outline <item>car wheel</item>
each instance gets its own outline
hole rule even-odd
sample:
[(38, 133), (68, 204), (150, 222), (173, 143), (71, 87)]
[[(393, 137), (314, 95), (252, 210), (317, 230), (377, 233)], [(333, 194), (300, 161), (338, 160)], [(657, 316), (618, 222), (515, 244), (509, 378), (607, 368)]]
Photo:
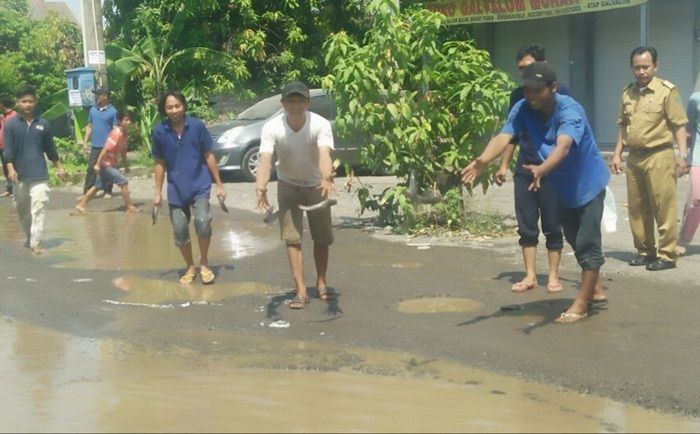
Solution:
[[(250, 182), (255, 182), (258, 168), (260, 163), (259, 145), (255, 145), (248, 149), (242, 159), (241, 166), (244, 179)], [(276, 174), (275, 165), (276, 159), (274, 155), (273, 156), (270, 176), (270, 180), (276, 180)]]
[(256, 180), (256, 176), (260, 160), (259, 145), (254, 145), (246, 151), (242, 159), (241, 165), (244, 178), (248, 181), (253, 182)]

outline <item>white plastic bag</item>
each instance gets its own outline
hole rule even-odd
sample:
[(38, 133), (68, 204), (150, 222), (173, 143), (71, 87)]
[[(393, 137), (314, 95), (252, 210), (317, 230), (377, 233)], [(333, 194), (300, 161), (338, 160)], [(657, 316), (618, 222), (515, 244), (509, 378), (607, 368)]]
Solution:
[(604, 201), (604, 207), (602, 219), (602, 228), (604, 233), (611, 234), (616, 232), (617, 228), (617, 215), (616, 202), (612, 190), (608, 187), (606, 187), (606, 193)]

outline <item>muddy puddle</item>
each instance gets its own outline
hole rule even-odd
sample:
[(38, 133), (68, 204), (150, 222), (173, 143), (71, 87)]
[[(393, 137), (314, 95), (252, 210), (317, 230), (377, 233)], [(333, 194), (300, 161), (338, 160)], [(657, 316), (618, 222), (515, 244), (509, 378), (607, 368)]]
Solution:
[[(117, 340), (99, 340), (72, 336), (6, 318), (0, 318), (0, 384), (2, 388), (0, 431), (161, 431), (165, 432), (230, 431), (258, 432), (273, 431), (353, 432), (370, 431), (452, 432), (457, 431), (501, 432), (526, 431), (557, 432), (665, 432), (700, 431), (700, 420), (665, 415), (609, 400), (491, 374), (448, 362), (424, 359), (406, 354), (338, 348), (319, 343), (251, 337), (238, 343), (259, 345), (241, 352), (206, 352), (175, 348), (154, 349)], [(223, 345), (234, 336), (210, 334), (211, 344)], [(261, 369), (278, 363), (305, 369)]]
[[(79, 269), (104, 270), (124, 270), (167, 269), (180, 266), (182, 261), (179, 251), (174, 244), (171, 225), (165, 213), (159, 217), (156, 226), (152, 224), (150, 213), (145, 211), (137, 214), (130, 214), (119, 211), (96, 210), (82, 216), (70, 216), (66, 210), (52, 210), (46, 216), (45, 241), (46, 255), (54, 266)], [(242, 222), (227, 218), (215, 218), (212, 223), (214, 235), (211, 240), (209, 259), (213, 266), (241, 258), (255, 255), (280, 246), (279, 235), (277, 227), (255, 222)], [(4, 215), (0, 215), (0, 220), (9, 223), (4, 232), (19, 244), (21, 236), (13, 209), (5, 209)], [(190, 225), (194, 256), (198, 258), (199, 252), (193, 225)]]
[(174, 307), (191, 304), (211, 304), (220, 303), (233, 297), (255, 294), (270, 294), (274, 291), (269, 285), (258, 282), (238, 282), (234, 283), (218, 282), (213, 285), (205, 285), (198, 283), (191, 285), (181, 285), (177, 281), (155, 280), (132, 275), (127, 275), (112, 280), (114, 287), (121, 290), (120, 296), (102, 301), (112, 304), (143, 306), (148, 307), (170, 306)]
[(416, 269), (421, 268), (425, 265), (424, 264), (419, 262), (401, 262), (397, 263), (393, 263), (392, 262), (391, 267), (401, 269)]
[(411, 314), (450, 313), (467, 313), (479, 311), (483, 306), (480, 302), (465, 298), (439, 297), (427, 297), (405, 300), (398, 303), (396, 310), (403, 313)]

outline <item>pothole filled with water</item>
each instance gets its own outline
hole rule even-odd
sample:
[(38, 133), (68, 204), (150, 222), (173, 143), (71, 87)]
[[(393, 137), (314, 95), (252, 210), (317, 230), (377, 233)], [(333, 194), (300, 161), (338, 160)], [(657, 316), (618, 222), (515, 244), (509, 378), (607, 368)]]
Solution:
[(438, 297), (426, 297), (406, 300), (399, 302), (396, 308), (399, 312), (411, 314), (453, 313), (470, 313), (478, 311), (484, 307), (480, 302), (466, 298)]

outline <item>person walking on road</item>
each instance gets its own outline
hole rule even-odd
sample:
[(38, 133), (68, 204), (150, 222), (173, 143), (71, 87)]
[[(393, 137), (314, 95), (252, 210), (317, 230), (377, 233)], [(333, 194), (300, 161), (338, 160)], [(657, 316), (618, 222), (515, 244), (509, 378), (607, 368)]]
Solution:
[[(637, 256), (628, 263), (632, 266), (645, 266), (647, 270), (654, 271), (670, 269), (676, 267), (678, 235), (676, 185), (677, 176), (683, 176), (686, 172), (687, 139), (685, 126), (688, 121), (678, 89), (671, 82), (656, 77), (658, 66), (658, 52), (652, 47), (637, 47), (630, 54), (630, 64), (636, 80), (623, 89), (620, 110), (617, 118), (618, 136), (611, 167), (614, 173), (620, 174), (622, 170), (622, 153), (625, 146), (629, 148), (626, 174), (627, 180), (629, 221)], [(658, 227), (659, 245), (657, 252), (654, 228), (654, 221)], [(681, 158), (676, 158), (673, 146), (674, 140), (678, 146)]]
[[(524, 292), (537, 288), (536, 261), (540, 230), (537, 225), (541, 219), (542, 232), (545, 236), (549, 265), (547, 292), (560, 292), (563, 288), (559, 280), (559, 267), (563, 242), (558, 194), (554, 186), (546, 179), (542, 180), (541, 188), (534, 192), (528, 189), (532, 182), (532, 174), (522, 166), (526, 164), (538, 164), (542, 162), (537, 153), (525, 147), (521, 147), (514, 171), (514, 201), (516, 217), (518, 223), (519, 243), (521, 247), (526, 276), (511, 286), (511, 291), (516, 292)], [(546, 61), (544, 48), (540, 45), (533, 44), (522, 47), (516, 55), (516, 62), (521, 78), (525, 68), (532, 63)], [(496, 185), (503, 185), (518, 142), (516, 137), (506, 148), (501, 156), (501, 164), (495, 176)], [(524, 85), (511, 91), (509, 112), (517, 102), (524, 98)], [(558, 84), (557, 93), (569, 96), (568, 88)]]
[(3, 126), (4, 158), (8, 166), (8, 178), (13, 184), (14, 199), (19, 219), (27, 240), (25, 244), (35, 254), (43, 254), (41, 244), (44, 227), (46, 208), (49, 198), (48, 171), (46, 161), (46, 157), (56, 166), (58, 177), (64, 177), (65, 173), (56, 150), (48, 121), (35, 115), (37, 96), (35, 88), (27, 85), (16, 94), (18, 115), (10, 120)]
[[(283, 86), (281, 102), (285, 112), (265, 123), (263, 127), (260, 147), (261, 161), (257, 174), (256, 189), (257, 209), (268, 210), (270, 206), (267, 196), (267, 185), (270, 178), (273, 153), (277, 158), (278, 200), (281, 237), (286, 243), (288, 258), (296, 289), (296, 295), (290, 303), (291, 309), (302, 309), (310, 301), (303, 275), (303, 258), (301, 245), (303, 229), (303, 212), (298, 206), (317, 204), (328, 198), (334, 190), (331, 153), (335, 147), (330, 122), (321, 116), (309, 111), (310, 97), (308, 86), (300, 82), (293, 82)], [(335, 291), (327, 286), (326, 275), (329, 257), (329, 247), (334, 241), (332, 229), (330, 206), (306, 212), (314, 244), (314, 258), (317, 272), (316, 287), (320, 299), (325, 301), (335, 298)]]
[(690, 166), (689, 172), (690, 182), (690, 189), (687, 201), (685, 206), (683, 219), (680, 231), (677, 250), (680, 255), (685, 254), (687, 248), (694, 236), (697, 229), (700, 224), (700, 145), (697, 137), (700, 130), (700, 92), (696, 92), (691, 95), (687, 108), (688, 126), (688, 136), (691, 140), (687, 159)]
[(546, 62), (535, 62), (524, 69), (523, 76), (526, 98), (515, 105), (500, 133), (492, 138), (481, 155), (462, 170), (462, 181), (468, 185), (472, 185), (487, 165), (499, 156), (517, 135), (521, 147), (537, 153), (542, 160), (542, 164), (525, 164), (524, 168), (532, 174), (531, 190), (541, 189), (545, 179), (552, 183), (559, 194), (563, 231), (567, 240), (572, 246), (582, 271), (580, 287), (577, 297), (572, 304), (556, 321), (560, 323), (575, 323), (588, 317), (588, 301), (601, 301), (606, 298), (599, 278), (600, 269), (604, 262), (601, 238), (601, 223), (605, 193), (610, 174), (598, 149), (592, 130), (581, 105), (571, 97), (558, 94), (555, 70)]
[(4, 125), (17, 115), (16, 111), (14, 109), (14, 100), (8, 95), (2, 95), (0, 98), (0, 111), (2, 116), (0, 119), (0, 159), (2, 166), (3, 174), (6, 180), (6, 188), (4, 192), (0, 193), (0, 198), (3, 198), (12, 196), (12, 183), (8, 177), (8, 172), (7, 163), (3, 156), (3, 133), (2, 133)]
[[(89, 156), (85, 180), (83, 188), (83, 195), (77, 199), (81, 200), (87, 191), (96, 184), (97, 177), (97, 173), (94, 168), (98, 157), (104, 146), (110, 133), (117, 124), (117, 110), (110, 104), (109, 97), (109, 89), (102, 87), (94, 90), (97, 100), (97, 104), (90, 109), (88, 117), (88, 124), (86, 128), (83, 145), (84, 152), (87, 153), (89, 149)], [(111, 198), (112, 188), (112, 184), (107, 184), (97, 196), (103, 195), (107, 198)], [(88, 142), (92, 145), (88, 148)]]
[(186, 264), (186, 270), (179, 280), (181, 284), (190, 284), (194, 282), (196, 275), (189, 232), (189, 221), (193, 218), (200, 251), (200, 277), (203, 284), (210, 284), (214, 282), (215, 276), (208, 263), (208, 253), (212, 232), (210, 202), (212, 179), (216, 185), (216, 195), (222, 202), (227, 196), (220, 177), (216, 160), (212, 150), (212, 141), (211, 136), (203, 121), (195, 117), (187, 115), (187, 100), (180, 91), (168, 91), (160, 98), (159, 111), (167, 118), (154, 128), (152, 135), (152, 154), (155, 160), (155, 187), (154, 208), (159, 209), (162, 204), (162, 187), (167, 173), (167, 190), (170, 218), (176, 243)]
[(94, 186), (89, 189), (78, 204), (75, 207), (75, 214), (85, 214), (87, 204), (96, 193), (105, 186), (109, 184), (115, 184), (119, 186), (124, 200), (127, 212), (137, 212), (140, 210), (131, 202), (128, 181), (121, 173), (118, 168), (117, 157), (121, 155), (125, 173), (129, 173), (129, 169), (127, 157), (127, 150), (128, 130), (131, 123), (131, 114), (124, 112), (119, 112), (117, 116), (118, 124), (110, 133), (104, 146), (98, 157), (94, 167), (98, 174), (98, 178)]

